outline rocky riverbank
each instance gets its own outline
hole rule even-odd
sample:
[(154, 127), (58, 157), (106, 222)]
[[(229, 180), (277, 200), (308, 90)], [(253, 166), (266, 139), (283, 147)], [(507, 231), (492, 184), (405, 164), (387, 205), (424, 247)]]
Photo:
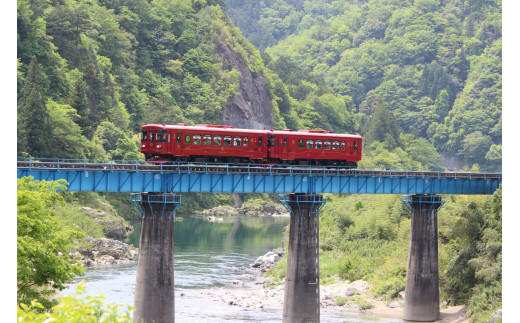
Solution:
[(289, 216), (289, 214), (285, 208), (281, 205), (268, 200), (257, 199), (253, 199), (245, 202), (238, 207), (234, 207), (226, 205), (216, 207), (202, 211), (201, 215), (211, 222), (222, 222), (224, 217), (236, 217), (240, 216), (249, 217), (281, 216)]
[(103, 265), (114, 265), (132, 262), (137, 260), (138, 252), (136, 248), (123, 242), (106, 238), (95, 239), (88, 237), (86, 239), (93, 247), (81, 247), (77, 250), (70, 253), (69, 256), (72, 258), (78, 258), (85, 267)]
[[(269, 252), (259, 258), (251, 264), (250, 268), (258, 269), (254, 275), (244, 275), (244, 281), (234, 281), (232, 286), (211, 289), (202, 291), (201, 294), (208, 296), (232, 306), (241, 307), (245, 310), (263, 308), (283, 308), (284, 292), (284, 284), (276, 284), (263, 277), (262, 273), (273, 267), (286, 251), (280, 248)], [(334, 284), (320, 285), (320, 308), (339, 311), (364, 312), (394, 318), (403, 318), (405, 292), (400, 293), (399, 299), (388, 301), (374, 298), (370, 292), (371, 284), (363, 280), (351, 282), (342, 280), (338, 277), (328, 277), (335, 280)], [(441, 315), (438, 321), (443, 323), (452, 322), (462, 323), (469, 322), (465, 315), (466, 307), (462, 305), (441, 309)]]

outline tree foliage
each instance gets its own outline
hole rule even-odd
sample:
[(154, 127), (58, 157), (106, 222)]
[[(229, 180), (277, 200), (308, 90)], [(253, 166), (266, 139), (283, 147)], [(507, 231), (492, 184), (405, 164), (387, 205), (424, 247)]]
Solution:
[[(474, 140), (472, 133), (479, 131), (490, 137), (494, 146), (501, 145), (501, 1), (475, 2), (468, 3), (456, 0), (388, 1), (384, 0), (354, 1), (296, 1), (288, 0), (240, 1), (228, 0), (228, 11), (230, 16), (252, 43), (261, 48), (275, 61), (283, 59), (286, 66), (292, 65), (312, 72), (315, 77), (321, 77), (326, 85), (336, 94), (349, 99), (350, 109), (370, 116), (375, 110), (376, 103), (380, 100), (388, 111), (392, 111), (402, 131), (430, 140), (441, 154), (458, 157), (461, 165), (470, 166), (477, 162), (484, 170), (500, 170), (498, 161), (484, 158), (488, 150), (475, 159), (465, 159), (463, 154), (465, 142)], [(293, 96), (300, 97), (309, 92), (309, 88), (300, 86)], [(274, 69), (282, 75), (292, 75), (287, 69)], [(310, 111), (309, 118), (313, 122), (320, 119)], [(363, 128), (357, 128), (357, 132), (363, 132)]]
[(134, 322), (131, 315), (132, 307), (115, 304), (104, 305), (104, 297), (101, 295), (93, 297), (83, 297), (85, 289), (83, 282), (76, 288), (76, 296), (65, 296), (60, 299), (59, 303), (54, 306), (49, 312), (39, 313), (45, 307), (37, 301), (33, 301), (28, 305), (21, 303), (17, 309), (17, 318), (18, 322), (79, 322), (98, 322), (102, 323), (129, 322)]
[(64, 289), (66, 283), (70, 281), (77, 275), (83, 272), (82, 266), (69, 257), (69, 249), (72, 245), (73, 240), (81, 236), (80, 232), (68, 228), (57, 218), (52, 206), (65, 203), (57, 190), (66, 190), (65, 181), (33, 181), (33, 177), (25, 177), (17, 181), (17, 287), (18, 303), (30, 304), (33, 299), (37, 299), (46, 309), (55, 303), (47, 298), (56, 291)]

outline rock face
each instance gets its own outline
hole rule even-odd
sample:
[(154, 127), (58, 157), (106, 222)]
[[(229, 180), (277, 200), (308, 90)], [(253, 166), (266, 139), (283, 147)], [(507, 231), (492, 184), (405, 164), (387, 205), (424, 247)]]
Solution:
[(216, 40), (217, 51), (225, 66), (233, 66), (234, 69), (240, 72), (239, 82), (239, 86), (236, 90), (237, 94), (234, 98), (229, 99), (223, 110), (221, 119), (224, 125), (232, 125), (238, 128), (259, 129), (270, 129), (272, 125), (272, 107), (271, 98), (267, 86), (266, 76), (253, 74), (249, 69), (246, 63), (239, 53), (233, 51), (223, 40)]
[(77, 257), (82, 263), (84, 266), (105, 265), (111, 265), (131, 262), (137, 260), (138, 252), (134, 247), (120, 241), (104, 238), (97, 239), (95, 240), (89, 237), (85, 239), (92, 244), (92, 248), (81, 247), (80, 249), (69, 254), (71, 258)]
[(125, 220), (121, 217), (116, 214), (115, 212), (109, 205), (105, 204), (108, 209), (108, 212), (103, 211), (95, 210), (89, 207), (82, 207), (83, 212), (88, 216), (94, 219), (94, 221), (102, 225), (104, 234), (107, 238), (116, 239), (124, 239), (133, 231), (133, 227)]

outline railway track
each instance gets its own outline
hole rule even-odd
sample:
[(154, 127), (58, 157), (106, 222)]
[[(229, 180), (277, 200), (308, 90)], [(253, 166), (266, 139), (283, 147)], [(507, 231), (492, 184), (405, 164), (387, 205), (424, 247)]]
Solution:
[(439, 171), (389, 170), (378, 170), (354, 169), (342, 167), (308, 166), (267, 165), (247, 164), (227, 164), (193, 163), (153, 164), (142, 162), (109, 162), (90, 163), (86, 161), (54, 160), (44, 161), (24, 159), (17, 159), (17, 169), (29, 169), (33, 171), (90, 171), (113, 172), (143, 172), (162, 173), (197, 173), (220, 174), (249, 174), (290, 175), (331, 176), (359, 176), (382, 177), (409, 177), (459, 179), (463, 178), (470, 179), (502, 179), (502, 173), (445, 172)]

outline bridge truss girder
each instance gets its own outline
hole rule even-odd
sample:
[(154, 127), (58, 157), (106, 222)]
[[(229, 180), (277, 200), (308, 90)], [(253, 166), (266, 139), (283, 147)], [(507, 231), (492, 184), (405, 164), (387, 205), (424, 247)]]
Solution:
[(361, 175), (320, 175), (298, 174), (285, 175), (265, 174), (225, 174), (146, 172), (123, 172), (102, 170), (96, 171), (88, 170), (36, 170), (17, 168), (17, 177), (33, 176), (37, 180), (52, 180), (65, 179), (69, 184), (69, 191), (124, 192), (174, 192), (178, 193), (189, 192), (218, 193), (331, 193), (354, 194), (492, 194), (499, 186), (502, 178), (443, 178), (420, 176), (383, 176)]

